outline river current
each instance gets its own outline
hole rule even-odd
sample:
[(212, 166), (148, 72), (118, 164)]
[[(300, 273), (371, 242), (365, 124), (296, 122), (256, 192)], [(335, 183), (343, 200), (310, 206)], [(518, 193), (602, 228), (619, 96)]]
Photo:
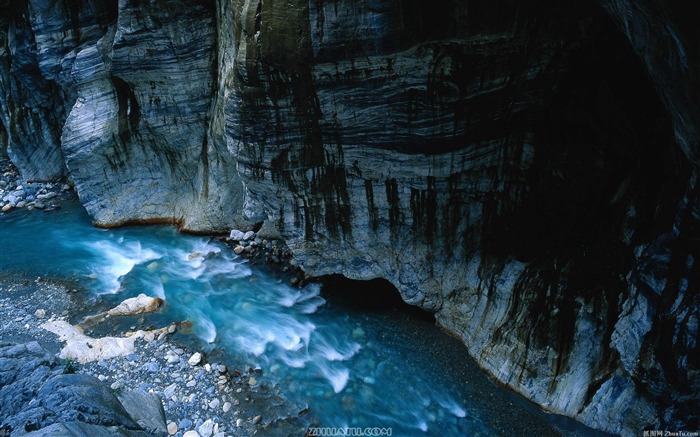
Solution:
[(192, 338), (201, 349), (226, 355), (229, 362), (261, 368), (259, 383), (275, 386), (283, 396), (308, 408), (324, 427), (390, 428), (393, 436), (430, 435), (594, 435), (598, 434), (569, 419), (544, 413), (535, 406), (491, 381), (473, 362), (462, 345), (433, 326), (430, 320), (395, 307), (363, 308), (362, 299), (372, 299), (372, 288), (357, 284), (357, 290), (337, 290), (314, 283), (301, 289), (287, 285), (289, 280), (251, 265), (214, 238), (184, 235), (171, 226), (132, 226), (108, 230), (95, 228), (80, 206), (67, 201), (61, 210), (48, 213), (37, 211), (15, 211), (0, 217), (0, 274), (77, 280), (88, 296), (97, 300), (132, 297), (140, 293), (163, 298), (166, 303), (159, 317), (163, 320), (192, 320)]

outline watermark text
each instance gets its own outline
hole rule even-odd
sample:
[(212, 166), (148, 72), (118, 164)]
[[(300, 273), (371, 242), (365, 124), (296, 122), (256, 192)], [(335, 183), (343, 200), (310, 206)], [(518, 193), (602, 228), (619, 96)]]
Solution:
[(342, 428), (330, 427), (312, 427), (308, 429), (307, 436), (312, 437), (317, 437), (322, 436), (326, 437), (335, 436), (351, 436), (355, 437), (378, 436), (392, 436), (392, 428), (368, 427), (346, 427)]

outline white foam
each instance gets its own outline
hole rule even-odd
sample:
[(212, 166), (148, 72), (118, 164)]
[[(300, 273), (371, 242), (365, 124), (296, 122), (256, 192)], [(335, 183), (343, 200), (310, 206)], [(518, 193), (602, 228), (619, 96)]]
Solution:
[(128, 242), (124, 242), (124, 237), (119, 237), (116, 243), (106, 240), (85, 243), (88, 250), (99, 257), (100, 261), (97, 262), (97, 273), (100, 280), (106, 288), (104, 292), (111, 293), (115, 293), (120, 290), (122, 278), (129, 273), (137, 265), (160, 258), (159, 254), (149, 248), (142, 248), (140, 241)]
[(438, 400), (438, 402), (441, 406), (449, 411), (457, 417), (462, 418), (466, 417), (466, 411), (458, 404), (454, 400), (448, 399)]
[(331, 384), (333, 388), (335, 393), (340, 393), (346, 386), (348, 382), (349, 378), (349, 370), (345, 368), (341, 369), (336, 369), (317, 363), (321, 371), (326, 378)]
[(197, 329), (199, 332), (198, 336), (208, 343), (213, 343), (216, 339), (217, 334), (217, 330), (215, 326), (211, 320), (207, 318), (202, 314), (199, 314), (196, 319)]
[(329, 361), (344, 361), (349, 359), (357, 353), (362, 347), (357, 343), (350, 343), (341, 346), (335, 347), (330, 344), (324, 338), (319, 338), (316, 348), (319, 354)]

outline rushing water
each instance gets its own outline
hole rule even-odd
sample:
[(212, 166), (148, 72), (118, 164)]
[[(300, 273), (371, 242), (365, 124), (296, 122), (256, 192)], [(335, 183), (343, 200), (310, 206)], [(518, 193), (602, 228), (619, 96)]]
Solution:
[[(0, 217), (1, 273), (76, 279), (93, 295), (118, 294), (120, 299), (144, 293), (166, 299), (162, 317), (168, 320), (193, 320), (193, 333), (201, 340), (203, 348), (225, 350), (232, 360), (264, 369), (259, 382), (277, 386), (283, 395), (299, 403), (306, 403), (324, 427), (391, 427), (393, 435), (521, 435), (525, 433), (586, 435), (591, 431), (560, 418), (548, 416), (518, 397), (492, 383), (467, 357), (465, 349), (424, 320), (396, 311), (364, 311), (348, 301), (349, 293), (334, 299), (333, 290), (325, 290), (322, 297), (319, 285), (310, 285), (300, 290), (289, 286), (283, 280), (252, 267), (217, 240), (179, 234), (174, 228), (165, 226), (137, 226), (111, 230), (95, 229), (81, 208), (67, 203), (60, 212), (16, 212)], [(362, 289), (355, 293), (362, 300)]]

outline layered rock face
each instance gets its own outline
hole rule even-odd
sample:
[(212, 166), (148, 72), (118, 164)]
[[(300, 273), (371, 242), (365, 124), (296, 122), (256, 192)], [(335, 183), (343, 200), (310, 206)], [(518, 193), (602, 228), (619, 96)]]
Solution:
[[(298, 263), (312, 275), (339, 273), (354, 279), (386, 278), (398, 288), (404, 300), (434, 312), (439, 324), (462, 339), (476, 360), (501, 381), (548, 409), (611, 432), (634, 435), (646, 429), (696, 429), (700, 380), (697, 345), (699, 312), (698, 221), (699, 38), (690, 17), (698, 16), (697, 6), (614, 0), (563, 2), (539, 0), (459, 1), (278, 1), (226, 0), (191, 3), (122, 1), (99, 6), (83, 0), (57, 6), (33, 0), (2, 15), (8, 36), (2, 54), (2, 121), (11, 156), (24, 172), (34, 171), (36, 153), (72, 178), (88, 211), (102, 224), (171, 219), (192, 230), (217, 230), (234, 223), (241, 208), (250, 221), (263, 221), (286, 239)], [(56, 104), (37, 103), (28, 92), (56, 100)], [(33, 145), (24, 132), (44, 133)], [(34, 73), (34, 80), (17, 74), (19, 68)]]
[(240, 140), (236, 151), (247, 194), (246, 212), (253, 218), (272, 220), (282, 232), (303, 268), (314, 274), (340, 273), (355, 279), (386, 278), (397, 287), (406, 301), (435, 312), (438, 323), (463, 339), (473, 356), (501, 381), (550, 410), (571, 415), (592, 426), (616, 433), (636, 435), (644, 428), (691, 429), (699, 387), (697, 353), (698, 297), (691, 278), (696, 277), (694, 231), (696, 221), (697, 109), (689, 99), (693, 88), (688, 49), (669, 15), (656, 16), (640, 7), (617, 3), (502, 2), (494, 3), (342, 2), (246, 3), (240, 13), (241, 30), (236, 67), (240, 74), (228, 107), (227, 135)]
[(9, 126), (8, 153), (28, 179), (47, 179), (66, 173), (73, 181), (83, 203), (98, 225), (112, 226), (130, 222), (174, 222), (191, 231), (224, 231), (236, 223), (236, 206), (241, 203), (241, 186), (235, 170), (235, 159), (228, 153), (219, 129), (213, 129), (217, 103), (216, 25), (213, 4), (209, 2), (72, 1), (60, 3), (39, 0), (13, 3), (4, 7), (3, 24), (8, 31), (3, 53), (4, 65), (3, 126)]

